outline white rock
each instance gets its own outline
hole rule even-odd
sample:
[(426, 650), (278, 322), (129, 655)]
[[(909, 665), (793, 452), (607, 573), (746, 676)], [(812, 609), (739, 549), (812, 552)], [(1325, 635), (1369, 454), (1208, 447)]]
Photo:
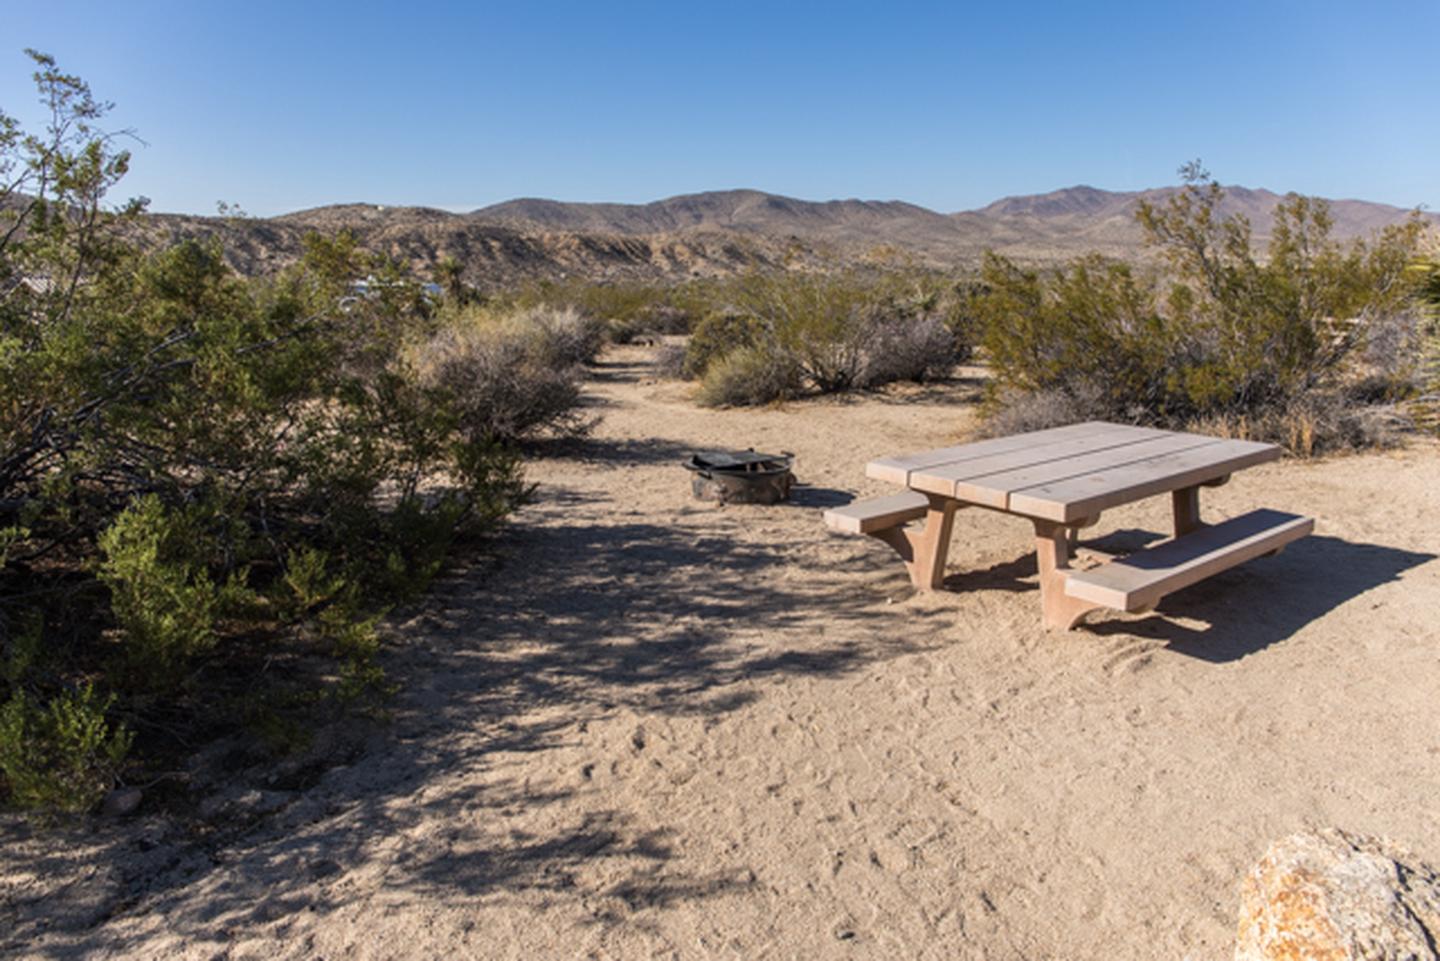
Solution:
[(1388, 840), (1351, 835), (1333, 828), (1318, 832), (1297, 834), (1273, 844), (1243, 881), (1235, 961), (1294, 961), (1310, 959), (1329, 961), (1435, 961), (1440, 940), (1440, 873)]

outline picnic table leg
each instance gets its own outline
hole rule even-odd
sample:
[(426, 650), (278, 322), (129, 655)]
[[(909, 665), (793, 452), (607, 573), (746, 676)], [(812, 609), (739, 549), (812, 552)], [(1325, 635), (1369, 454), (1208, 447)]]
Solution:
[(916, 530), (891, 528), (873, 533), (896, 550), (904, 561), (914, 586), (921, 591), (935, 590), (943, 585), (944, 571), (955, 511), (963, 504), (954, 500), (936, 495), (927, 495), (930, 502), (923, 526)]
[(1199, 486), (1191, 486), (1173, 491), (1172, 496), (1174, 519), (1174, 536), (1178, 538), (1204, 526), (1200, 518), (1199, 495)]
[(1089, 611), (1096, 609), (1099, 605), (1066, 595), (1064, 589), (1069, 563), (1069, 527), (1055, 522), (1036, 519), (1034, 523), (1041, 594), (1043, 623), (1048, 628), (1068, 630), (1078, 624)]
[(1079, 548), (1080, 530), (1093, 526), (1098, 523), (1099, 514), (1091, 517), (1084, 518), (1067, 526), (1067, 556), (1071, 558), (1075, 557)]

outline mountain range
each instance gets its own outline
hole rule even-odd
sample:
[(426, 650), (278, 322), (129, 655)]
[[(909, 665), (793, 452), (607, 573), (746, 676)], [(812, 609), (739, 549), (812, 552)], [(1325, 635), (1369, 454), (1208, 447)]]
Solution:
[[(732, 273), (750, 267), (898, 262), (945, 268), (973, 266), (986, 248), (1034, 264), (1054, 263), (1088, 251), (1126, 259), (1143, 255), (1143, 236), (1134, 216), (1137, 202), (1164, 203), (1179, 187), (1120, 193), (1080, 185), (1044, 194), (1006, 197), (980, 209), (945, 214), (902, 201), (837, 200), (813, 202), (751, 190), (716, 191), (678, 196), (644, 204), (584, 203), (519, 198), (462, 214), (429, 208), (351, 204), (328, 206), (267, 218), (213, 218), (158, 214), (148, 220), (157, 241), (220, 234), (233, 265), (245, 274), (266, 274), (296, 260), (308, 231), (352, 230), (362, 247), (406, 260), (424, 274), (440, 258), (453, 257), (463, 264), (467, 281), (484, 285), (538, 277), (657, 280)], [(1330, 201), (1336, 238), (1362, 237), (1410, 216), (1403, 208), (1357, 200)], [(1281, 195), (1271, 191), (1227, 186), (1220, 212), (1247, 216), (1260, 243), (1267, 239)], [(1423, 214), (1430, 223), (1440, 228), (1440, 215)]]

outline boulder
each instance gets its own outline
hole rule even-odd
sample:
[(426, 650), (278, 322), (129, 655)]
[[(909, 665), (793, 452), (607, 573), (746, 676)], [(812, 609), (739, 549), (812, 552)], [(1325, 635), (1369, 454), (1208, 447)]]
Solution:
[(1274, 843), (1243, 881), (1235, 961), (1401, 961), (1440, 959), (1440, 873), (1388, 840), (1354, 835), (1334, 829), (1297, 834)]

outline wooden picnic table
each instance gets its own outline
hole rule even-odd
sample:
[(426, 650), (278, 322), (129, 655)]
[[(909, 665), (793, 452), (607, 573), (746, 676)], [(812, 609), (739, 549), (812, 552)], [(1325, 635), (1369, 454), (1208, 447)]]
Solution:
[[(826, 511), (826, 522), (838, 530), (872, 535), (891, 545), (902, 556), (918, 589), (931, 590), (942, 585), (955, 512), (964, 507), (988, 508), (1029, 519), (1034, 525), (1044, 620), (1047, 626), (1069, 628), (1098, 606), (1143, 612), (1166, 594), (1246, 560), (1278, 550), (1313, 529), (1313, 520), (1273, 510), (1260, 510), (1210, 526), (1200, 520), (1200, 489), (1224, 484), (1235, 471), (1280, 458), (1282, 449), (1270, 444), (1102, 422), (1090, 422), (871, 461), (865, 469), (869, 477), (905, 487), (905, 492)], [(1174, 540), (1082, 572), (1069, 566), (1071, 551), (1079, 530), (1096, 524), (1106, 509), (1169, 492), (1172, 499)]]

